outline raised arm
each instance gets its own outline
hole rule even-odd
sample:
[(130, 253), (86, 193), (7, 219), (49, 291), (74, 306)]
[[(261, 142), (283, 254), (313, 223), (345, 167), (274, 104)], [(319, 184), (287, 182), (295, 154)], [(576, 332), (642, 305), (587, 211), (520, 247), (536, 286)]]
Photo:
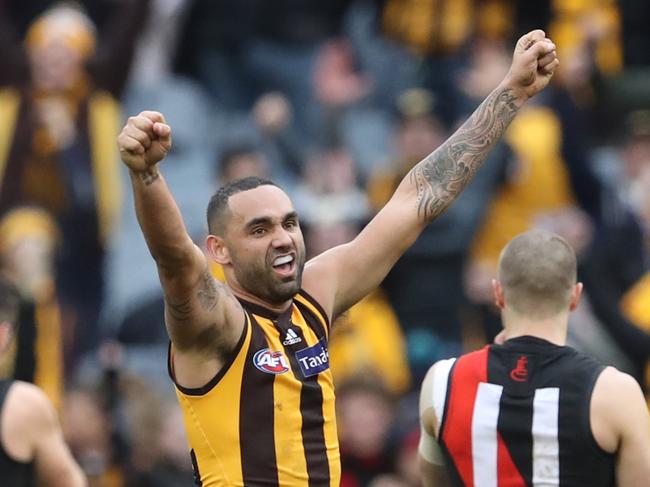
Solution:
[(243, 311), (229, 289), (212, 277), (205, 257), (200, 248), (193, 243), (187, 232), (180, 212), (157, 166), (171, 148), (171, 130), (160, 113), (145, 111), (130, 119), (117, 140), (122, 159), (130, 171), (137, 217), (149, 249), (156, 263), (165, 298), (165, 319), (168, 332), (177, 352), (177, 378), (185, 387), (200, 387), (206, 383), (222, 365), (224, 356), (233, 349), (241, 334), (244, 321)]
[(441, 146), (412, 169), (402, 181), (391, 199), (353, 242), (335, 248), (310, 261), (304, 275), (304, 286), (335, 316), (354, 304), (379, 284), (406, 249), (414, 242), (426, 225), (447, 209), (469, 182), (526, 100), (543, 89), (548, 84), (558, 63), (554, 45), (540, 29), (521, 37), (515, 48), (511, 68), (504, 80), (483, 102), (464, 124)]

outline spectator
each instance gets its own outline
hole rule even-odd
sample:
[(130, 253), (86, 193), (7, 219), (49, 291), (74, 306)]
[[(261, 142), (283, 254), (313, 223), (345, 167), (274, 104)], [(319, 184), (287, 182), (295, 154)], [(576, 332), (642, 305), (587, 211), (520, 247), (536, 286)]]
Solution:
[(25, 54), (10, 38), (10, 29), (2, 26), (0, 48), (0, 127), (0, 165), (5, 169), (0, 176), (0, 211), (6, 211), (14, 205), (26, 203), (40, 205), (55, 215), (63, 237), (57, 264), (57, 284), (65, 319), (75, 326), (75, 355), (94, 346), (97, 340), (97, 320), (103, 292), (103, 260), (107, 243), (114, 230), (120, 210), (119, 164), (114, 140), (121, 123), (117, 100), (122, 92), (131, 57), (131, 50), (136, 31), (143, 18), (146, 0), (134, 0), (127, 3), (127, 12), (114, 6), (119, 21), (106, 45), (97, 46), (97, 33), (94, 24), (82, 11), (70, 4), (58, 4), (43, 13), (30, 26), (24, 40)]
[(448, 127), (453, 125), (464, 112), (464, 96), (459, 87), (459, 79), (465, 63), (465, 49), (472, 39), (479, 38), (486, 40), (505, 40), (513, 33), (513, 10), (510, 2), (501, 0), (480, 1), (470, 0), (434, 2), (424, 2), (408, 0), (386, 0), (380, 15), (381, 28), (386, 36), (401, 43), (420, 58), (423, 66), (420, 70), (419, 80), (413, 80), (415, 85), (424, 87), (432, 91), (438, 101), (437, 111), (440, 118)]
[(392, 463), (388, 455), (387, 443), (393, 418), (393, 401), (383, 387), (371, 377), (366, 376), (337, 385), (337, 411), (342, 468), (341, 487), (368, 487), (373, 478), (381, 474), (390, 473)]
[(126, 399), (126, 407), (133, 448), (131, 459), (132, 470), (126, 483), (126, 487), (185, 487), (192, 483), (192, 466), (191, 459), (186, 447), (187, 442), (184, 430), (183, 415), (175, 402), (161, 398), (146, 387), (144, 379), (132, 383)]
[(17, 338), (17, 348), (13, 357), (13, 378), (36, 384), (43, 390), (56, 408), (60, 408), (64, 384), (64, 332), (61, 326), (61, 317), (55, 284), (55, 271), (54, 264), (59, 235), (59, 231), (53, 219), (44, 211), (36, 208), (23, 207), (14, 209), (5, 215), (0, 222), (0, 260), (3, 273), (14, 283), (21, 293), (22, 301)]
[(114, 454), (111, 436), (112, 426), (96, 394), (90, 389), (75, 389), (68, 392), (64, 398), (62, 413), (63, 432), (66, 442), (88, 478), (90, 487), (123, 487), (124, 473), (122, 468), (113, 462)]
[(197, 76), (214, 97), (222, 109), (231, 114), (249, 110), (258, 97), (267, 91), (278, 91), (288, 97), (295, 113), (293, 130), (303, 137), (317, 138), (320, 131), (322, 117), (313, 97), (312, 76), (324, 44), (340, 35), (344, 15), (350, 0), (337, 0), (333, 2), (281, 0), (271, 4), (257, 0), (240, 1), (236, 0), (203, 0), (195, 2), (189, 13), (179, 52), (192, 52), (196, 55), (179, 58), (183, 70)]

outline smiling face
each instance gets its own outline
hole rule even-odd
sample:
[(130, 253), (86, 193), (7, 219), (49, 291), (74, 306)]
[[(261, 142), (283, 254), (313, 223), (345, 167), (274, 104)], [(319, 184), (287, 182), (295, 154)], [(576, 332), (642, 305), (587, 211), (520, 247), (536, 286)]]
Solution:
[(234, 275), (233, 288), (239, 287), (246, 292), (272, 305), (280, 305), (291, 299), (300, 288), (305, 260), (305, 246), (296, 211), (286, 193), (276, 186), (263, 185), (256, 188), (234, 194), (228, 199), (228, 209), (223, 236), (215, 238), (216, 246), (223, 246), (215, 252), (219, 262)]

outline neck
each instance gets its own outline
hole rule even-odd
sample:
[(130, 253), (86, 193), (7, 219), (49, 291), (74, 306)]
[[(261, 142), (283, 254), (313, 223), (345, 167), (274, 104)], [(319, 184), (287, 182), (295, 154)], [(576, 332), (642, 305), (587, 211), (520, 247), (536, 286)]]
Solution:
[(256, 295), (252, 294), (239, 286), (228, 283), (234, 295), (238, 298), (265, 308), (275, 313), (280, 314), (288, 309), (292, 303), (292, 299), (286, 301), (282, 303), (272, 303), (260, 298)]
[(505, 332), (505, 340), (527, 335), (543, 339), (557, 345), (564, 346), (566, 342), (568, 322), (568, 313), (564, 313), (550, 318), (536, 320), (524, 317), (507, 309), (502, 312), (502, 316)]

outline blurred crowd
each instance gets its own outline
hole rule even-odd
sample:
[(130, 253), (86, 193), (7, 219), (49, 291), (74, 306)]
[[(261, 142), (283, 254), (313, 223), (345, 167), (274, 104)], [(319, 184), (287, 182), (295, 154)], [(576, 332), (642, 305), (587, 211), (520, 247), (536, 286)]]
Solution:
[(417, 487), (417, 388), (432, 362), (481, 347), (500, 331), (499, 314), (492, 304), (491, 287), (500, 250), (513, 236), (535, 226), (561, 233), (575, 247), (586, 298), (571, 319), (570, 344), (633, 375), (650, 393), (650, 29), (650, 3), (644, 0), (273, 0), (101, 0), (60, 3), (46, 0), (5, 0), (0, 6), (0, 270), (16, 284), (23, 297), (19, 334), (10, 355), (0, 366), (2, 375), (38, 383), (59, 408), (67, 441), (95, 487), (190, 486), (192, 474), (181, 418), (164, 364), (167, 348), (161, 293), (153, 263), (136, 222), (126, 169), (120, 164), (115, 139), (127, 116), (148, 108), (163, 112), (173, 129), (174, 147), (162, 168), (197, 244), (206, 237), (205, 207), (219, 184), (247, 175), (269, 176), (286, 190), (297, 207), (310, 256), (351, 239), (385, 202), (411, 167), (434, 150), (498, 83), (507, 71), (515, 39), (532, 28), (543, 28), (556, 44), (561, 64), (551, 87), (526, 105), (469, 187), (445, 214), (431, 224), (380, 287), (338, 320), (330, 345), (331, 364), (336, 381), (344, 487)]

